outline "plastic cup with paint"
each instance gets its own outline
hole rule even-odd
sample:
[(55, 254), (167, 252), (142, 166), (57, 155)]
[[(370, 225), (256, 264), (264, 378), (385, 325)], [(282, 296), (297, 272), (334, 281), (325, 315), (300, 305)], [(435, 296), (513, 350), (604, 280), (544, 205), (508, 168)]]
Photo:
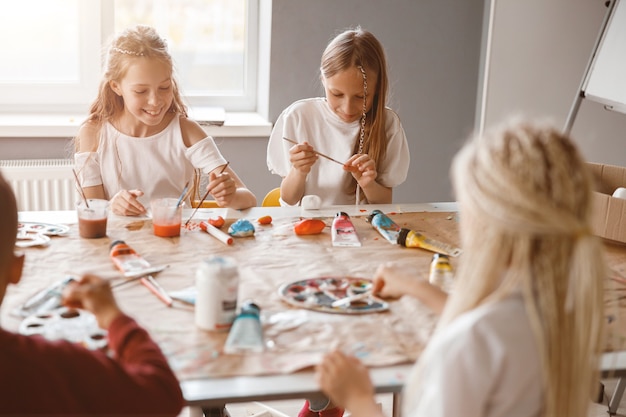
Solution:
[(165, 237), (175, 237), (180, 236), (183, 206), (185, 202), (181, 202), (178, 206), (178, 198), (159, 198), (151, 201), (151, 207), (154, 236)]
[(101, 199), (88, 199), (86, 205), (84, 200), (82, 200), (77, 203), (77, 212), (80, 238), (100, 238), (106, 236), (108, 212), (109, 208), (109, 201)]

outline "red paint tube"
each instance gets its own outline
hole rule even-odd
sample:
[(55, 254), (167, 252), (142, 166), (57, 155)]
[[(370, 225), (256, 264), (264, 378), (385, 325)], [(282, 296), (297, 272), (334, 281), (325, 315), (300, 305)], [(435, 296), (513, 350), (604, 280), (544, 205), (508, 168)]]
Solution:
[(338, 247), (360, 247), (361, 243), (356, 232), (356, 230), (347, 213), (343, 212), (338, 212), (332, 223), (331, 233), (332, 239), (332, 245)]

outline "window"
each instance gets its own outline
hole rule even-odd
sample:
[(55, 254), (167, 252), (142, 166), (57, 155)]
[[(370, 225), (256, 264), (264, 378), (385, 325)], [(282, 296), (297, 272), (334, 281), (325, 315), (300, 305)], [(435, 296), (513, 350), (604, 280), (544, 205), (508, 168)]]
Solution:
[[(19, 0), (3, 6), (0, 16), (0, 53), (5, 64), (0, 67), (0, 112), (86, 112), (91, 101), (95, 98), (101, 74), (102, 51), (112, 36), (130, 26), (141, 23), (153, 26), (167, 40), (183, 95), (189, 106), (221, 106), (231, 111), (253, 111), (256, 106), (258, 35), (258, 0)], [(10, 0), (0, 0), (1, 4)]]

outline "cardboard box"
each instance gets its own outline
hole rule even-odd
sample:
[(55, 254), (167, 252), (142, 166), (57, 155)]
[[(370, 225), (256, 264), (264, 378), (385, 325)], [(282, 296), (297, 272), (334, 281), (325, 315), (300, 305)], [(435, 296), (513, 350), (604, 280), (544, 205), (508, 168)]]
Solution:
[(626, 243), (626, 199), (617, 198), (611, 197), (615, 190), (620, 187), (626, 187), (626, 167), (592, 163), (587, 163), (596, 179), (596, 190), (593, 194), (592, 198), (593, 212), (591, 224), (593, 233), (601, 237), (611, 240)]

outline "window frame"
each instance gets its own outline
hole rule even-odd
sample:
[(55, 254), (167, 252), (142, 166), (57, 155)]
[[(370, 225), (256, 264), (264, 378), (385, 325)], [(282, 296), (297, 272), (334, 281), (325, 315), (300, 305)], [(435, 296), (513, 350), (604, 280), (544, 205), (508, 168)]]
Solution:
[[(86, 114), (91, 103), (95, 99), (102, 72), (103, 58), (102, 53), (103, 49), (114, 34), (114, 0), (80, 0), (78, 4), (79, 10), (79, 27), (80, 81), (75, 84), (10, 84), (0, 85), (0, 112), (16, 114), (41, 113), (65, 113)], [(257, 110), (259, 55), (259, 0), (247, 0), (246, 31), (246, 55), (244, 61), (244, 86), (242, 95), (222, 95), (184, 96), (183, 101), (190, 107), (221, 107), (230, 112), (253, 112)], [(185, 93), (183, 85), (182, 92)]]

